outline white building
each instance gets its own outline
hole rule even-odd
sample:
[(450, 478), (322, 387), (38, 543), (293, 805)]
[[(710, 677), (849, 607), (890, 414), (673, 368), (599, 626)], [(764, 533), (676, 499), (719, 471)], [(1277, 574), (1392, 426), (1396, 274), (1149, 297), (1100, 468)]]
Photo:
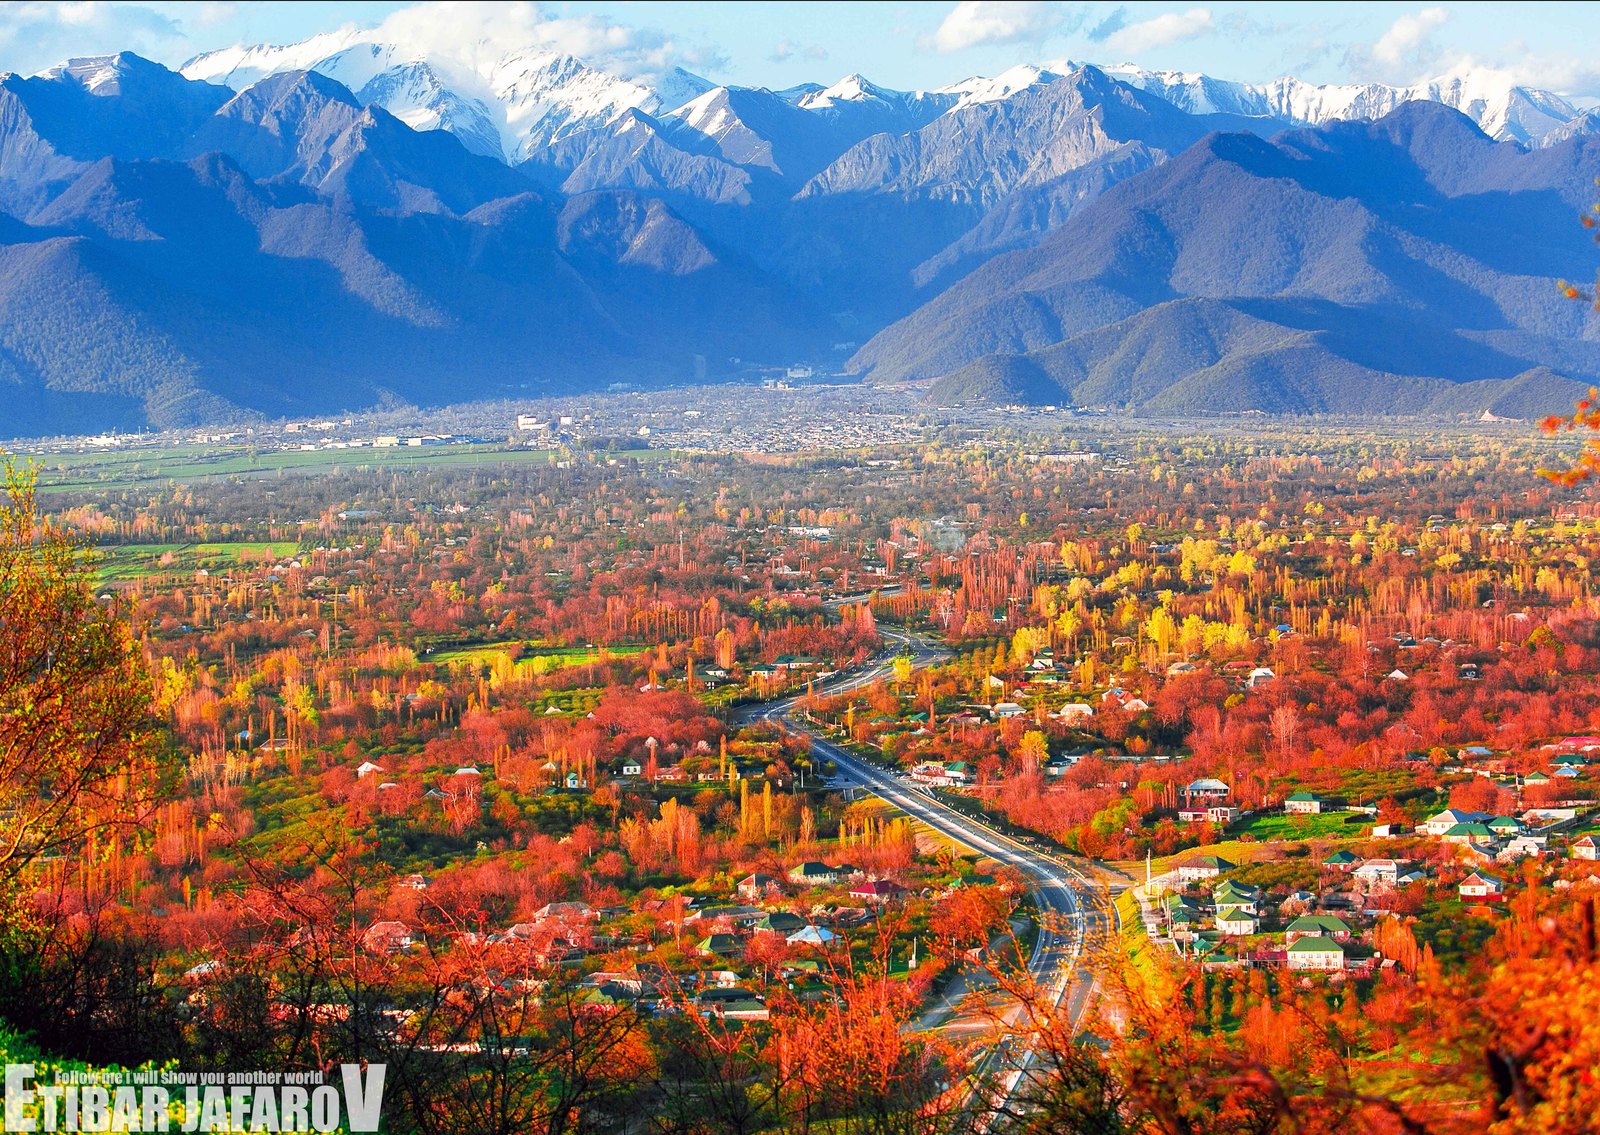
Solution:
[(1453, 808), (1447, 808), (1423, 823), (1420, 828), (1425, 834), (1440, 838), (1458, 824), (1467, 823), (1481, 823), (1490, 818), (1482, 813), (1468, 812)]
[(1256, 933), (1259, 924), (1255, 916), (1239, 907), (1228, 907), (1219, 911), (1215, 920), (1216, 930), (1229, 936), (1248, 936)]
[(1316, 936), (1299, 938), (1286, 949), (1286, 965), (1289, 970), (1337, 971), (1345, 969), (1345, 953), (1339, 943), (1325, 937)]

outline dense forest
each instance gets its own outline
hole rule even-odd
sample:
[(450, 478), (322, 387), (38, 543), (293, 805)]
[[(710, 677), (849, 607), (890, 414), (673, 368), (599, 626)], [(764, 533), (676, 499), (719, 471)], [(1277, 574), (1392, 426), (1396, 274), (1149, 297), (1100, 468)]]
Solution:
[[(642, 451), (641, 459), (224, 477), (137, 488), (68, 478), (70, 461), (12, 468), (0, 528), (0, 773), (4, 818), (0, 1007), (6, 1051), (69, 1064), (327, 1070), (348, 1059), (387, 1064), (386, 1131), (1236, 1132), (1585, 1130), (1594, 1099), (1600, 640), (1591, 574), (1600, 538), (1592, 487), (1538, 478), (1546, 452), (1523, 440), (1333, 430), (1313, 442), (1265, 429), (1187, 436), (1105, 432), (1072, 441), (1007, 437), (834, 457), (749, 458)], [(983, 822), (1083, 867), (1114, 899), (1118, 925), (1079, 963), (1096, 977), (1084, 1030), (1019, 966), (1045, 922), (1023, 877), (854, 788), (803, 734), (756, 712), (789, 696), (819, 736)], [(936, 644), (931, 663), (891, 658), (900, 641)], [(829, 680), (877, 665), (881, 676), (847, 690)]]

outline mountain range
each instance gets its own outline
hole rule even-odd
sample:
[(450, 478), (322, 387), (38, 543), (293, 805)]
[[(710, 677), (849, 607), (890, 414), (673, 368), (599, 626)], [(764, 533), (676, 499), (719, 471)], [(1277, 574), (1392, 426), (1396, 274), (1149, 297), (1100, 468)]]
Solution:
[(1151, 411), (1418, 412), (1485, 409), (1516, 417), (1571, 400), (1572, 384), (1556, 376), (1600, 380), (1600, 350), (1586, 306), (1556, 300), (1556, 281), (1592, 272), (1591, 251), (1570, 235), (1600, 168), (1600, 139), (1590, 136), (1531, 151), (1487, 138), (1465, 117), (1437, 104), (1412, 101), (1373, 123), (1350, 122), (1282, 134), (1272, 141), (1241, 134), (1211, 134), (1163, 166), (1116, 185), (1056, 229), (1036, 248), (996, 256), (908, 317), (886, 328), (856, 354), (853, 366), (881, 381), (934, 378), (933, 398), (939, 402), (1010, 401), (1140, 408)]
[(176, 72), (130, 54), (74, 60), (35, 76), (0, 77), (0, 384), (15, 387), (0, 436), (178, 425), (243, 415), (291, 416), (353, 408), (735, 377), (755, 366), (807, 362), (879, 382), (929, 381), (935, 402), (1036, 402), (1184, 411), (1538, 411), (1600, 373), (1591, 330), (1578, 307), (1554, 301), (1554, 280), (1588, 275), (1588, 249), (1570, 225), (1600, 167), (1597, 117), (1552, 94), (1469, 73), (1416, 88), (1250, 85), (1191, 75), (1070, 64), (1022, 68), (928, 92), (894, 92), (859, 77), (777, 91), (716, 85), (682, 71), (626, 78), (547, 51), (470, 62), (369, 41), (347, 30), (286, 47), (235, 48), (198, 57)]

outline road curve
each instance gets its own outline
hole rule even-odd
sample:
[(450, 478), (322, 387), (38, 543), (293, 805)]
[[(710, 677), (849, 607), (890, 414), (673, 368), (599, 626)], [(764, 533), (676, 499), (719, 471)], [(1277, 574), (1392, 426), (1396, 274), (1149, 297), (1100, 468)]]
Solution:
[[(797, 711), (798, 697), (765, 704), (755, 716), (809, 736), (814, 752), (833, 761), (843, 778), (890, 803), (932, 829), (980, 853), (1017, 868), (1029, 882), (1036, 905), (1044, 916), (1028, 965), (1033, 978), (1052, 1004), (1064, 1005), (1074, 1027), (1080, 1027), (1094, 996), (1094, 976), (1084, 964), (1087, 956), (1111, 929), (1111, 905), (1104, 887), (1066, 857), (1014, 839), (952, 809), (928, 793), (859, 758), (822, 736)], [(892, 674), (893, 658), (883, 657), (818, 687), (816, 693), (837, 694), (865, 686)], [(879, 634), (911, 655), (913, 667), (925, 666), (947, 656), (947, 652), (921, 636), (882, 627)], [(1012, 1052), (1011, 1070), (1003, 1077), (999, 1103), (1013, 1094), (1034, 1060), (1031, 1048)]]

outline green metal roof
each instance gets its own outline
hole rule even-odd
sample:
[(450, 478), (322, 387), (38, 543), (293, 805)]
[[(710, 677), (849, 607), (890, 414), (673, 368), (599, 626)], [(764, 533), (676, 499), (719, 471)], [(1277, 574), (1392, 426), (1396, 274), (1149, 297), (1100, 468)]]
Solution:
[(1315, 936), (1309, 936), (1298, 939), (1287, 948), (1289, 953), (1344, 953), (1343, 947), (1337, 942), (1326, 938)]

